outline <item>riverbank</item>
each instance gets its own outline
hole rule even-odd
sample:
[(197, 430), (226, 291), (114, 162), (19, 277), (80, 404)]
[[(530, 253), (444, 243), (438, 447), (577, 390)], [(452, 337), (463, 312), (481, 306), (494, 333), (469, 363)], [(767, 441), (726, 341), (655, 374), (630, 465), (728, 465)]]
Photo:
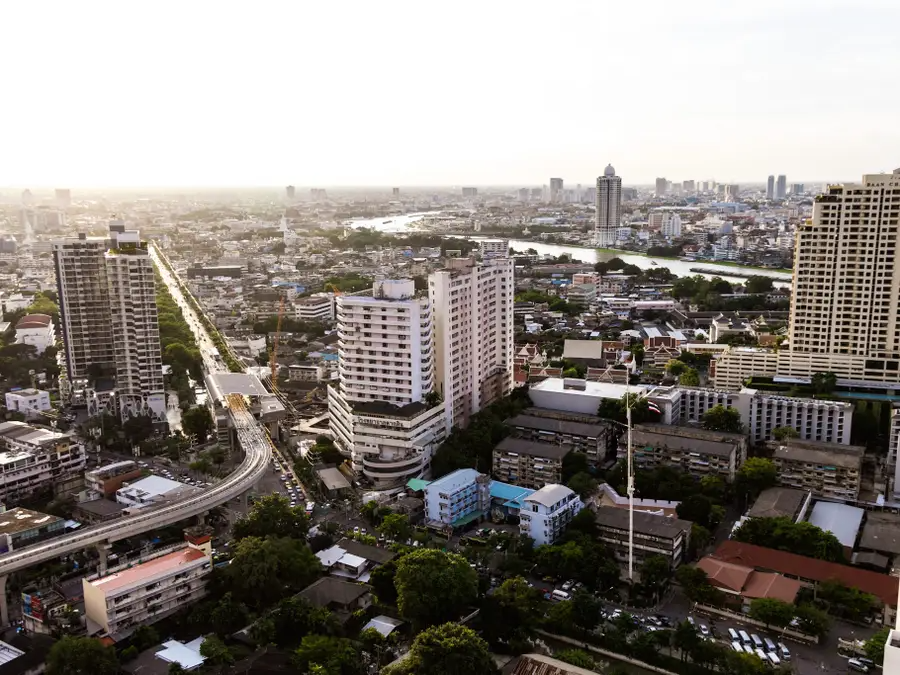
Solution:
[[(703, 264), (707, 263), (718, 266), (727, 266), (771, 272), (779, 272), (792, 274), (792, 268), (777, 268), (760, 266), (730, 261), (699, 259), (692, 261)], [(652, 258), (658, 260), (669, 260), (683, 262), (691, 262), (682, 257), (673, 256), (651, 255), (645, 252), (635, 251), (625, 249), (605, 248), (592, 248), (599, 253), (632, 255)], [(590, 251), (591, 247), (572, 246), (575, 248), (583, 248)]]

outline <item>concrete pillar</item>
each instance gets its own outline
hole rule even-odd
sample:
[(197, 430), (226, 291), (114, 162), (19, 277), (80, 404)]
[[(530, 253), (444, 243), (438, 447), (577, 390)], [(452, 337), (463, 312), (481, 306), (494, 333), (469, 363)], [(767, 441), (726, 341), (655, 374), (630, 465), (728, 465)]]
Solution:
[(107, 565), (108, 551), (106, 542), (98, 542), (95, 546), (99, 556), (99, 562), (98, 571), (101, 576), (107, 574)]
[(7, 582), (8, 576), (4, 575), (0, 577), (0, 626), (4, 630), (9, 624), (9, 615), (7, 593)]

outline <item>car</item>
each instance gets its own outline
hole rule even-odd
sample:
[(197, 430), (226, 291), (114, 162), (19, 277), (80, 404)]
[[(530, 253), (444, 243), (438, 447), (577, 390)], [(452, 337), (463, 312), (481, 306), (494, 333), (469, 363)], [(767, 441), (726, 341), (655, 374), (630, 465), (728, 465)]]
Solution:
[[(567, 592), (573, 589), (574, 581), (570, 580), (569, 580), (565, 582), (561, 585), (561, 589)], [(498, 545), (498, 550), (500, 550), (500, 548)]]
[(869, 666), (864, 663), (860, 658), (852, 658), (848, 660), (848, 667), (852, 670), (863, 673), (869, 673)]
[(656, 615), (656, 619), (658, 620), (660, 626), (665, 627), (671, 627), (672, 624), (670, 619), (664, 615)]
[(354, 534), (359, 534), (360, 530), (360, 527), (358, 526), (354, 526), (353, 530)]
[(688, 615), (687, 620), (690, 624), (692, 626), (696, 627), (696, 623), (695, 619), (691, 616), (689, 616)]
[(699, 624), (699, 630), (701, 634), (705, 637), (708, 637), (710, 634), (709, 628), (704, 624)]

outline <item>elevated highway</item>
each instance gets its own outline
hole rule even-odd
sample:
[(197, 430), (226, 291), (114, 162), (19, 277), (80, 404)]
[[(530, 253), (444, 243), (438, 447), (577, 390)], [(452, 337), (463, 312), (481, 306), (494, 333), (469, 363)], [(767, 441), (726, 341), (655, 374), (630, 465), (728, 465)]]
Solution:
[[(73, 533), (0, 555), (0, 625), (8, 625), (9, 619), (6, 592), (8, 574), (94, 546), (100, 547), (101, 561), (105, 560), (106, 544), (160, 528), (207, 512), (211, 509), (243, 494), (257, 483), (269, 468), (274, 449), (269, 436), (247, 408), (243, 396), (234, 394), (227, 397), (229, 412), (244, 458), (238, 468), (220, 482), (202, 493), (163, 505), (147, 507), (132, 515), (109, 522), (83, 528)], [(174, 298), (176, 291), (184, 312), (191, 310), (169, 273), (163, 276)], [(201, 323), (186, 315), (194, 332), (202, 332), (208, 344), (212, 344)], [(216, 362), (212, 359), (203, 358), (207, 367), (216, 368)]]

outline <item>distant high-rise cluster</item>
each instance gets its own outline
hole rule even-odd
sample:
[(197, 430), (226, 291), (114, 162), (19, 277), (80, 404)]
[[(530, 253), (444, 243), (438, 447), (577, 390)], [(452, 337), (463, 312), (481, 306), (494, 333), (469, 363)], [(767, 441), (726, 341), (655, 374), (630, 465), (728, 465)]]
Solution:
[[(149, 415), (159, 421), (164, 420), (166, 408), (156, 301), (154, 271), (146, 242), (141, 241), (138, 230), (126, 230), (123, 221), (110, 221), (109, 238), (89, 238), (83, 235), (54, 242), (53, 251), (69, 388), (81, 381), (86, 389), (108, 394), (104, 401), (115, 402), (116, 410), (123, 418), (138, 415)], [(100, 397), (87, 401), (90, 413), (99, 413)]]
[(400, 198), (400, 188), (398, 187), (393, 187), (392, 190), (392, 196), (395, 200)]
[(473, 199), (477, 197), (478, 191), (477, 187), (462, 187), (462, 198), (471, 198)]
[(617, 230), (621, 221), (622, 181), (621, 177), (616, 176), (614, 167), (610, 164), (606, 168), (603, 175), (597, 178), (595, 209), (595, 243), (601, 247), (610, 247), (614, 245), (617, 239)]
[(559, 203), (562, 199), (562, 194), (564, 182), (562, 178), (550, 178), (550, 190), (549, 199), (550, 203)]

